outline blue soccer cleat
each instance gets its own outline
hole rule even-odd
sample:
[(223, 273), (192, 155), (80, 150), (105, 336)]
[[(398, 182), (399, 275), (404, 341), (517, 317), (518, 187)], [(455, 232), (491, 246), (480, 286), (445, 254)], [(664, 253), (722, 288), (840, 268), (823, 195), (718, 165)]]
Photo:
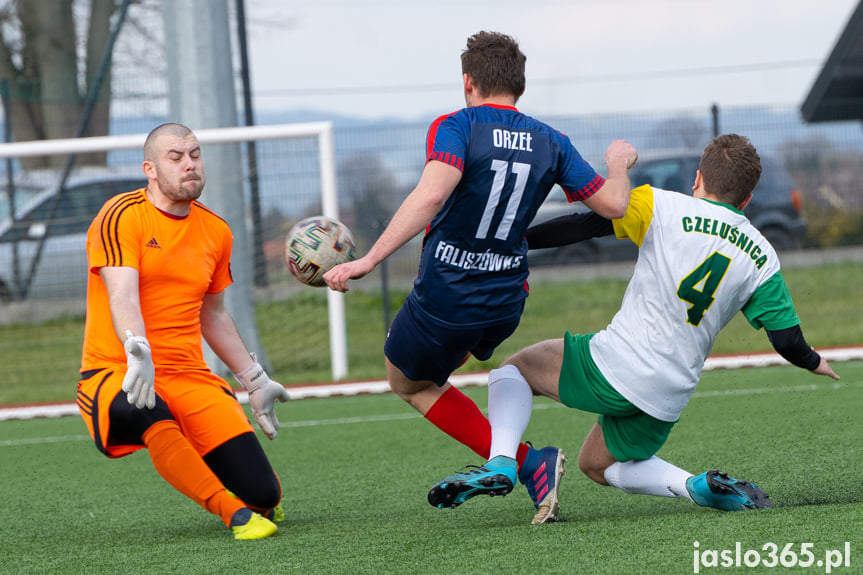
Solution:
[(754, 483), (738, 480), (716, 470), (711, 470), (696, 476), (689, 477), (686, 482), (686, 487), (694, 502), (700, 506), (715, 508), (728, 511), (751, 509), (772, 508), (772, 504), (767, 494)]
[(470, 471), (464, 471), (451, 476), (439, 482), (431, 488), (428, 494), (428, 500), (431, 505), (440, 509), (449, 507), (454, 508), (476, 495), (503, 496), (511, 492), (516, 482), (517, 472), (517, 464), (514, 459), (503, 456), (496, 456), (481, 467), (475, 467)]
[(537, 511), (531, 523), (538, 524), (554, 522), (558, 520), (560, 508), (558, 497), (558, 488), (562, 477), (565, 473), (564, 465), (567, 459), (562, 450), (555, 447), (548, 447), (538, 450), (531, 445), (524, 462), (518, 475), (520, 481), (525, 485)]

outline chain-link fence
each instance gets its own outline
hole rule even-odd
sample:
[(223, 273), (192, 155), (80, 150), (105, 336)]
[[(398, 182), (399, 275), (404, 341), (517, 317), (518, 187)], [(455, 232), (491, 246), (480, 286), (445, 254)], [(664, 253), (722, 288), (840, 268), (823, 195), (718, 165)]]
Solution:
[[(863, 133), (856, 123), (805, 125), (792, 107), (690, 110), (543, 119), (568, 135), (587, 161), (602, 173), (604, 150), (613, 138), (625, 138), (638, 148), (644, 166), (660, 160), (674, 161), (674, 172), (648, 182), (686, 193), (694, 180), (696, 164), (681, 159), (696, 159), (715, 131), (740, 133), (749, 137), (765, 158), (763, 182), (778, 180), (783, 182), (779, 209), (794, 211), (806, 224), (790, 247), (806, 249), (858, 245), (863, 241), (863, 198), (859, 185), (863, 169)], [(67, 278), (65, 274), (52, 269), (48, 258), (34, 263), (26, 247), (47, 230), (56, 235), (84, 229), (105, 196), (104, 188), (97, 202), (80, 187), (111, 181), (111, 193), (144, 181), (139, 150), (124, 150), (109, 154), (106, 166), (74, 169), (67, 202), (59, 206), (45, 201), (59, 182), (62, 170), (27, 170), (16, 160), (0, 165), (0, 241), (0, 296), (6, 302), (36, 297), (51, 299), (80, 296), (84, 286), (31, 292), (21, 289), (21, 278), (30, 273)], [(390, 123), (334, 127), (334, 138), (340, 218), (352, 229), (361, 252), (369, 248), (418, 179), (423, 168), (427, 123)], [(261, 208), (251, 221), (261, 240), (256, 244), (255, 269), (261, 271), (255, 283), (261, 288), (280, 283), (287, 275), (283, 259), (284, 234), (298, 219), (321, 212), (317, 148), (307, 140), (255, 143), (255, 174), (250, 173), (246, 149), (242, 181), (249, 206), (253, 188)], [(391, 257), (387, 270), (395, 284), (407, 288), (416, 272), (420, 237)], [(127, 132), (129, 126), (155, 126), (163, 118), (123, 118)], [(376, 271), (365, 284), (376, 287), (381, 279)], [(14, 213), (18, 221), (14, 226), (9, 216)], [(668, 170), (663, 163), (653, 171)], [(633, 176), (633, 184), (645, 183)]]
[[(783, 182), (783, 202), (806, 221), (797, 244), (789, 248), (810, 251), (839, 246), (859, 246), (863, 240), (863, 205), (858, 185), (863, 171), (863, 135), (856, 123), (804, 125), (793, 107), (661, 112), (544, 119), (568, 135), (587, 160), (602, 172), (604, 150), (613, 138), (626, 138), (640, 150), (640, 163), (662, 167), (661, 161), (674, 160), (679, 191), (686, 192), (694, 179), (696, 164), (676, 161), (686, 157), (696, 158), (715, 130), (748, 135), (766, 160), (763, 179)], [(53, 201), (60, 176), (57, 170), (26, 171), (17, 160), (0, 166), (0, 187), (15, 184), (0, 195), (0, 353), (11, 360), (23, 353), (56, 373), (55, 378), (74, 379), (82, 334), (86, 270), (84, 236), (87, 226), (107, 196), (143, 185), (139, 150), (120, 150), (107, 154), (107, 166), (75, 169), (58, 204)], [(248, 148), (243, 148), (243, 171), (232, 184), (241, 189), (249, 201), (254, 187), (261, 203), (258, 215), (247, 209), (248, 229), (258, 229), (260, 241), (254, 248), (254, 295), (259, 333), (275, 372), (287, 381), (325, 380), (330, 369), (325, 290), (304, 287), (291, 277), (284, 262), (284, 235), (300, 218), (321, 213), (321, 180), (317, 144), (312, 138), (255, 143), (256, 161), (254, 175), (250, 170)], [(353, 231), (360, 253), (368, 249), (417, 181), (423, 168), (427, 122), (336, 126), (333, 133), (340, 217)], [(365, 278), (354, 283), (354, 294), (348, 303), (348, 320), (361, 322), (347, 329), (375, 333), (373, 339), (349, 338), (349, 355), (378, 355), (386, 323), (416, 275), (421, 240), (418, 236)], [(586, 276), (591, 268), (567, 266), (568, 260), (535, 261), (552, 265), (571, 277)], [(27, 378), (21, 363), (3, 364), (8, 378)], [(376, 308), (370, 319), (351, 320), (352, 313), (360, 306)], [(676, 189), (667, 180), (651, 182)], [(150, 117), (153, 126), (164, 120)], [(46, 246), (37, 257), (39, 242)], [(63, 248), (54, 254), (52, 245)]]
[[(859, 186), (863, 156), (863, 132), (857, 123), (805, 125), (794, 106), (772, 107), (662, 111), (650, 113), (541, 118), (568, 135), (587, 161), (600, 171), (604, 170), (603, 155), (608, 144), (615, 138), (624, 138), (636, 146), (641, 156), (641, 169), (634, 171), (633, 184), (649, 183), (683, 192), (689, 191), (694, 180), (698, 156), (715, 133), (735, 132), (749, 137), (764, 158), (764, 174), (756, 195), (761, 195), (762, 208), (778, 214), (773, 218), (764, 218), (765, 225), (793, 227), (779, 219), (804, 219), (806, 227), (795, 227), (793, 241), (781, 247), (812, 248), (858, 245), (863, 241), (863, 194)], [(358, 237), (361, 248), (367, 248), (402, 200), (416, 183), (424, 163), (426, 124), (387, 125), (336, 129), (335, 135), (343, 216)], [(404, 258), (408, 269), (401, 269), (401, 260), (390, 266), (400, 275), (410, 276), (417, 260), (414, 253)], [(656, 171), (666, 170), (664, 181), (639, 181), (638, 176), (647, 177), (648, 164)], [(316, 206), (308, 206), (307, 211), (314, 212)], [(770, 190), (770, 186), (783, 188), (778, 191)]]

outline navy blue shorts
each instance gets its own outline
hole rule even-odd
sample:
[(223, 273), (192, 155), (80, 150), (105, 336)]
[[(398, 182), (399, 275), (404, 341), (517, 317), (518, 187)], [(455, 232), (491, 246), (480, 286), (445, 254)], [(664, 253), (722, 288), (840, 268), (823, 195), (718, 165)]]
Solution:
[(385, 355), (390, 362), (402, 371), (407, 378), (416, 381), (432, 381), (442, 387), (449, 377), (471, 354), (481, 360), (489, 360), (497, 346), (514, 332), (520, 322), (520, 314), (516, 317), (498, 324), (474, 328), (456, 329), (442, 325), (426, 314), (408, 297), (391, 324), (384, 347)]

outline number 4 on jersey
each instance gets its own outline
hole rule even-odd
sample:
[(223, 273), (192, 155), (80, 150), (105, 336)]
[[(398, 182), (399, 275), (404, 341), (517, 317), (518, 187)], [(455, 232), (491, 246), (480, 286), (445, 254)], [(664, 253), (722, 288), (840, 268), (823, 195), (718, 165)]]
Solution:
[(732, 259), (716, 251), (682, 280), (677, 291), (678, 298), (693, 305), (687, 310), (687, 322), (696, 327), (700, 324), (704, 315), (716, 299), (713, 296), (728, 269)]

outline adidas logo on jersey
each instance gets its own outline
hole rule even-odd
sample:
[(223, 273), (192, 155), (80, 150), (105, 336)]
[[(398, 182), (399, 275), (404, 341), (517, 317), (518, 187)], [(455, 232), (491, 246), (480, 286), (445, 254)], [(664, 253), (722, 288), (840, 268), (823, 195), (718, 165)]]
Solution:
[(160, 249), (161, 247), (155, 238), (150, 238), (152, 239), (147, 242), (146, 247), (148, 247)]

